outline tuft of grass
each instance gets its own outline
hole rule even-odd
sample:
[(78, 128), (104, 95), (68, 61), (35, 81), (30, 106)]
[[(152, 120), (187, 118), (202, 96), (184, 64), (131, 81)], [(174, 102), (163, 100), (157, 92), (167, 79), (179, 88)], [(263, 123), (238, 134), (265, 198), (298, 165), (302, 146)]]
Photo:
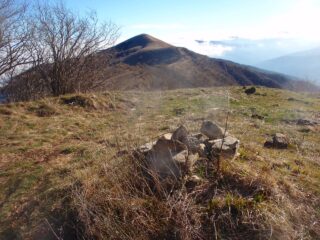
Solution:
[(57, 114), (57, 112), (55, 108), (44, 103), (42, 103), (37, 106), (30, 106), (27, 110), (34, 113), (39, 117), (49, 117)]

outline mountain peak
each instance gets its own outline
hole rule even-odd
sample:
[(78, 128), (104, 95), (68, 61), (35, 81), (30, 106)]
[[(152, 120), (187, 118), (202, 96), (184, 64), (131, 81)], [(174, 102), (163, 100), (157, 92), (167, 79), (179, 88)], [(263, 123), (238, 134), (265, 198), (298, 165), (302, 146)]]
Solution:
[(150, 35), (146, 34), (140, 34), (125, 41), (121, 43), (114, 47), (119, 51), (127, 51), (131, 49), (155, 49), (172, 47), (171, 45), (160, 40)]

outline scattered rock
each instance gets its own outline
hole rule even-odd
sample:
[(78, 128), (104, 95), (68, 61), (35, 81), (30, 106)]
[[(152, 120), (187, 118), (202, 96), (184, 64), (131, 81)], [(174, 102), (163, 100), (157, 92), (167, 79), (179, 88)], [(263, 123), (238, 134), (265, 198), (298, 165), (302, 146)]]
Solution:
[(256, 114), (252, 114), (251, 118), (262, 120), (264, 119), (264, 116), (262, 116), (258, 114), (254, 113)]
[(306, 119), (298, 119), (297, 121), (297, 125), (307, 126), (311, 126), (316, 125), (319, 123), (317, 122), (312, 120)]
[(174, 110), (173, 108), (173, 113), (177, 116), (183, 115), (186, 111), (186, 109), (184, 108), (175, 108)]
[(208, 137), (210, 139), (216, 139), (223, 138), (224, 134), (224, 130), (216, 124), (210, 121), (205, 121), (202, 123), (201, 130), (200, 128), (201, 133)]
[(247, 89), (244, 91), (247, 95), (249, 95), (254, 94), (256, 92), (256, 88), (255, 87), (251, 87)]
[(292, 97), (291, 97), (286, 100), (290, 101), (299, 101), (299, 100)]
[(228, 136), (223, 139), (212, 140), (208, 142), (211, 146), (211, 153), (214, 155), (212, 156), (217, 156), (220, 154), (222, 157), (227, 158), (225, 157), (231, 158), (235, 157), (237, 155), (240, 142), (237, 138), (230, 136)]
[(276, 134), (272, 136), (272, 139), (267, 140), (264, 144), (265, 147), (270, 148), (284, 149), (288, 148), (289, 142), (289, 141), (286, 135), (280, 133), (276, 133)]
[(314, 126), (319, 124), (319, 122), (313, 120), (307, 119), (283, 119), (282, 121), (286, 123), (287, 124), (295, 124), (301, 126)]

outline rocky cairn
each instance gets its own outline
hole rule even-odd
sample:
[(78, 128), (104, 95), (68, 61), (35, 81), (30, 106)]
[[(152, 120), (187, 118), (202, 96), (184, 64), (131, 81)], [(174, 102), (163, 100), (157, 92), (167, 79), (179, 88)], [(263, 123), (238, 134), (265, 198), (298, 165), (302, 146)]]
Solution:
[(200, 129), (200, 133), (191, 134), (184, 126), (181, 126), (172, 133), (168, 133), (163, 135), (157, 140), (153, 142), (147, 143), (139, 147), (136, 151), (139, 155), (143, 157), (147, 169), (154, 174), (156, 174), (162, 179), (168, 178), (179, 179), (185, 176), (190, 176), (191, 178), (198, 179), (198, 177), (192, 173), (195, 165), (199, 160), (215, 161), (219, 158), (230, 159), (234, 158), (237, 154), (240, 142), (239, 140), (231, 136), (215, 123), (210, 121), (204, 121)]

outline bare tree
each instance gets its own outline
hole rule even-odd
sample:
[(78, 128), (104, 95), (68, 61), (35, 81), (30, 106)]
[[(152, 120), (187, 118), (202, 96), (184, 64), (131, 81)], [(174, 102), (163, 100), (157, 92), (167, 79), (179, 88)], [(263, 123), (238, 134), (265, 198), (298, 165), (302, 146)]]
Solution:
[(27, 5), (19, 3), (15, 0), (0, 0), (0, 87), (2, 82), (13, 74), (17, 67), (21, 66), (27, 63), (29, 59), (26, 50), (27, 41), (30, 36), (30, 31), (28, 31), (28, 26), (26, 23), (25, 12), (26, 14)]
[(118, 37), (118, 28), (113, 22), (100, 24), (96, 14), (92, 12), (84, 16), (79, 16), (74, 13), (65, 7), (63, 3), (53, 5), (42, 5), (38, 4), (34, 12), (35, 13), (30, 22), (33, 30), (29, 51), (32, 57), (33, 64), (33, 68), (39, 75), (50, 95), (56, 96), (77, 91), (84, 91), (89, 89), (95, 85), (98, 77), (99, 67), (104, 65), (102, 61), (107, 59), (99, 54), (99, 50), (113, 45)]

